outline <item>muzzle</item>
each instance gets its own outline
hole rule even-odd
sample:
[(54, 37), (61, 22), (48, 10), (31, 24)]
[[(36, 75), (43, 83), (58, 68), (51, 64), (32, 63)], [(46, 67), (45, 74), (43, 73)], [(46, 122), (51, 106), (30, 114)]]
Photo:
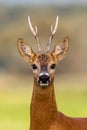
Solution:
[(50, 81), (50, 77), (48, 73), (41, 73), (39, 76), (39, 80), (38, 81), (39, 85), (43, 87), (48, 86), (49, 86)]

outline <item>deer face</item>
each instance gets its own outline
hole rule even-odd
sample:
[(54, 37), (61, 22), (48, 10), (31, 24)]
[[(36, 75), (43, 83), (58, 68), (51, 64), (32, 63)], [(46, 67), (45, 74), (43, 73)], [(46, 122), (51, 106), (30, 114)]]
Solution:
[[(55, 72), (56, 66), (60, 60), (62, 60), (66, 54), (68, 50), (69, 45), (68, 42), (68, 37), (64, 38), (64, 40), (63, 40), (55, 46), (54, 50), (50, 53), (49, 51), (50, 45), (49, 47), (50, 43), (48, 41), (48, 44), (46, 49), (46, 53), (42, 53), (41, 50), (41, 45), (39, 40), (37, 36), (37, 28), (36, 31), (33, 29), (34, 32), (32, 33), (34, 34), (36, 39), (38, 43), (39, 51), (37, 54), (35, 53), (34, 52), (27, 42), (25, 41), (21, 38), (18, 39), (18, 48), (19, 52), (24, 59), (28, 62), (29, 62), (32, 68), (33, 73), (34, 77), (34, 82), (39, 86), (43, 88), (44, 87), (50, 86), (53, 83), (54, 79)], [(49, 40), (50, 41), (53, 37), (54, 34), (53, 33), (50, 37)], [(31, 27), (31, 25), (30, 20), (29, 18), (29, 23)], [(32, 32), (32, 29), (30, 26), (31, 30)], [(54, 33), (52, 32), (56, 30), (54, 30), (51, 32)]]
[(54, 57), (50, 54), (38, 54), (37, 56), (36, 54), (34, 61), (31, 65), (33, 70), (34, 78), (35, 82), (40, 86), (44, 87), (48, 86), (53, 82), (55, 70), (56, 64), (54, 60)]

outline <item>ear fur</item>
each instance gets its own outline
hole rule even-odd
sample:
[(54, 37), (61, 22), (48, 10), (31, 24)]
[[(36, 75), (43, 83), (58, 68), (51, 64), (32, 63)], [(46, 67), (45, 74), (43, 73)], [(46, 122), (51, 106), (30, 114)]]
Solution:
[(63, 40), (58, 44), (56, 45), (52, 53), (52, 54), (57, 60), (58, 61), (62, 60), (65, 56), (68, 50), (69, 46), (69, 38), (67, 37), (65, 37), (64, 40)]
[(36, 55), (35, 54), (32, 49), (28, 44), (28, 43), (21, 38), (18, 38), (17, 43), (18, 50), (21, 56), (28, 62), (32, 62), (32, 58)]

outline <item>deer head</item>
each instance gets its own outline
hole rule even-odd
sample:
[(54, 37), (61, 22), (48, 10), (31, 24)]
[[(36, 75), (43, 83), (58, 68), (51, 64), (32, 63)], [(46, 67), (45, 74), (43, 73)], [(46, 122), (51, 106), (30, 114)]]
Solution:
[(34, 77), (34, 82), (39, 86), (43, 88), (43, 87), (47, 88), (46, 87), (51, 85), (53, 83), (54, 79), (55, 72), (56, 66), (59, 62), (60, 61), (64, 58), (68, 50), (69, 46), (69, 41), (68, 37), (65, 37), (63, 40), (56, 44), (56, 45), (52, 52), (50, 52), (50, 48), (52, 40), (56, 32), (58, 24), (58, 17), (57, 15), (55, 26), (51, 26), (51, 34), (48, 40), (47, 46), (46, 48), (46, 52), (44, 53), (42, 53), (42, 50), (40, 41), (38, 35), (37, 27), (33, 28), (32, 23), (31, 25), (30, 17), (28, 17), (29, 26), (31, 31), (35, 38), (38, 46), (38, 53), (36, 53), (34, 52), (29, 44), (21, 38), (19, 38), (17, 42), (18, 50), (22, 57), (28, 62), (29, 62), (32, 68), (33, 73)]

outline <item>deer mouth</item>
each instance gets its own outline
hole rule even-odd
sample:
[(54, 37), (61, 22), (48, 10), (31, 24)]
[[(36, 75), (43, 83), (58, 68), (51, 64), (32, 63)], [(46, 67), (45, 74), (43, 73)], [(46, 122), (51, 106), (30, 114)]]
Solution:
[(49, 86), (49, 81), (48, 81), (45, 83), (44, 84), (41, 80), (39, 84), (41, 87), (45, 87)]
[(45, 88), (49, 86), (50, 85), (50, 81), (45, 82), (39, 81), (38, 80), (38, 84), (41, 88)]
[(49, 86), (50, 82), (50, 78), (49, 75), (45, 74), (40, 74), (38, 82), (39, 86), (44, 87), (45, 87)]

